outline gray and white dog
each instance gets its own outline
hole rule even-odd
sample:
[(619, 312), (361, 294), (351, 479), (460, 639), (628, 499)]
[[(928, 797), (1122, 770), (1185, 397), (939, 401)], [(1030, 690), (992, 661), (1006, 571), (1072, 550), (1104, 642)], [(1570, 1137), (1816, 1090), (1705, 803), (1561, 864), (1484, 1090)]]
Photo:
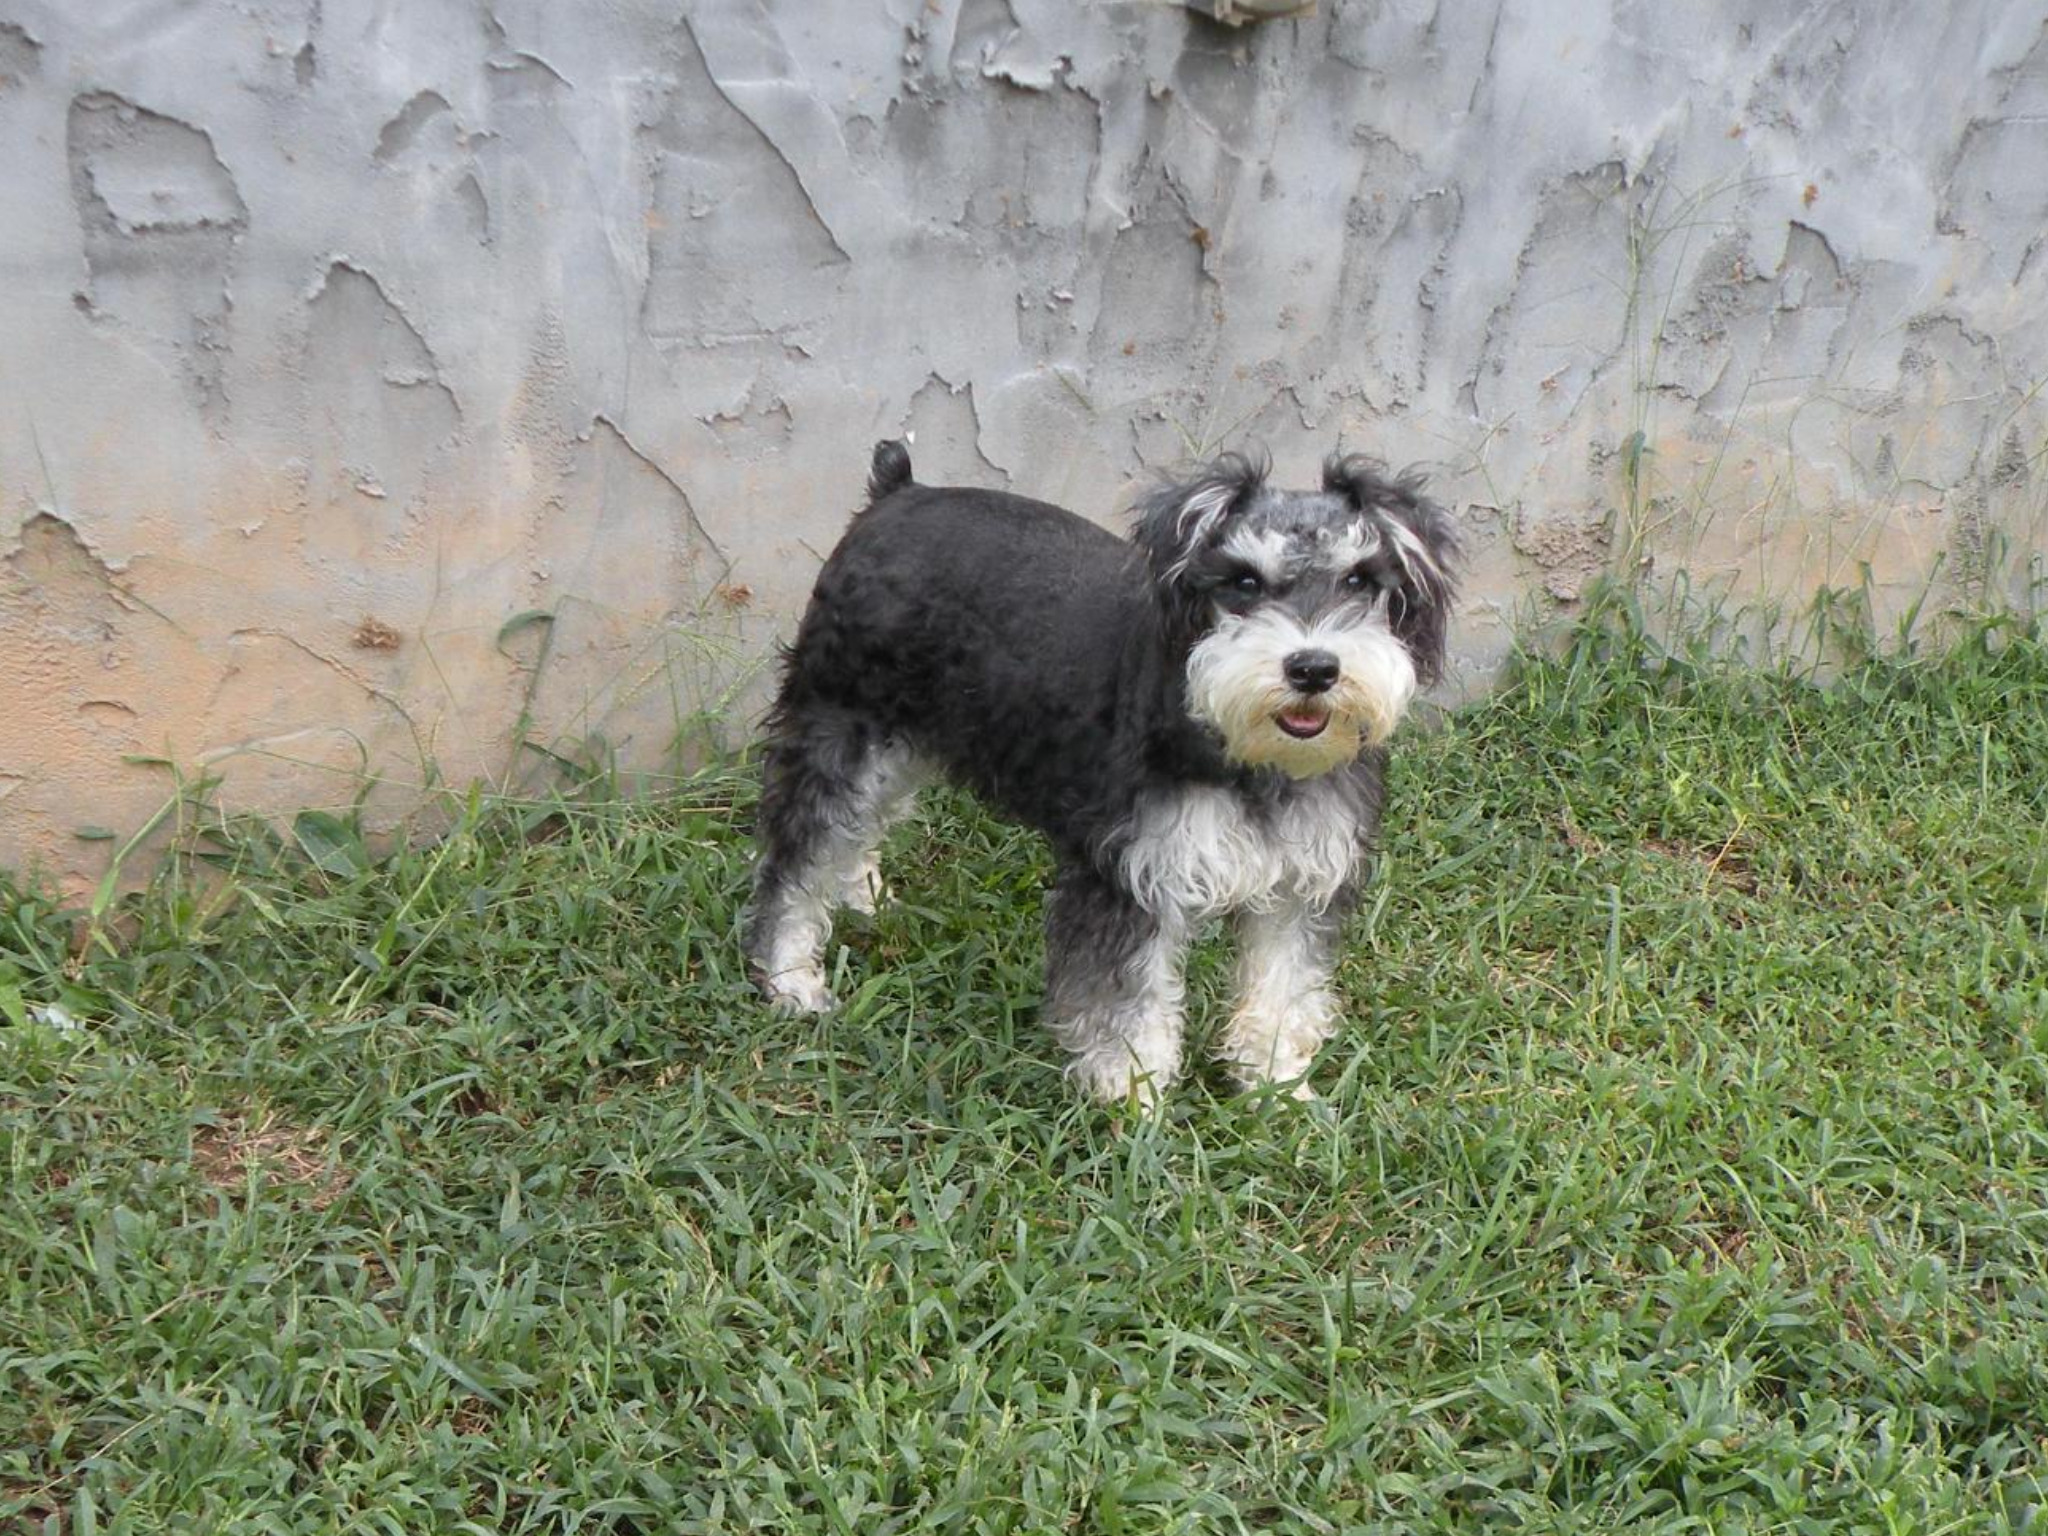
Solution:
[(925, 779), (944, 774), (1050, 839), (1059, 868), (1047, 906), (1045, 1020), (1070, 1057), (1069, 1074), (1095, 1098), (1152, 1104), (1182, 1070), (1182, 951), (1206, 918), (1231, 916), (1240, 946), (1236, 1008), (1216, 1050), (1241, 1085), (1288, 1084), (1303, 1098), (1312, 1057), (1337, 1024), (1331, 981), (1339, 935), (1378, 826), (1387, 739), (1418, 689), (1440, 674), (1457, 551), (1454, 526), (1412, 477), (1393, 478), (1365, 457), (1330, 458), (1319, 492), (1273, 490), (1263, 461), (1229, 454), (1141, 502), (1131, 543), (1057, 507), (1001, 492), (917, 485), (905, 446), (887, 441), (875, 449), (868, 502), (821, 570), (770, 719), (758, 829), (761, 854), (743, 941), (753, 977), (776, 1005), (805, 1012), (834, 1007), (822, 964), (835, 906), (871, 910), (882, 891), (875, 849)]

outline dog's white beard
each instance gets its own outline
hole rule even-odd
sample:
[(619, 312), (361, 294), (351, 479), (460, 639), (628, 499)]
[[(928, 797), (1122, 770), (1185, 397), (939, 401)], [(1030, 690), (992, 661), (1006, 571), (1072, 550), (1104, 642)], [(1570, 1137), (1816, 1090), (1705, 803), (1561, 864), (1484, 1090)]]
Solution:
[[(1298, 779), (1312, 778), (1352, 762), (1366, 745), (1378, 745), (1394, 730), (1417, 690), (1416, 668), (1405, 647), (1372, 615), (1367, 621), (1345, 625), (1322, 622), (1306, 626), (1284, 609), (1268, 608), (1247, 616), (1229, 616), (1191, 649), (1186, 668), (1191, 713), (1221, 732), (1229, 757), (1249, 766), (1271, 765)], [(1283, 671), (1284, 658), (1303, 649), (1327, 650), (1338, 658), (1338, 682), (1324, 694), (1304, 695), (1287, 685)], [(1281, 713), (1312, 703), (1329, 711), (1328, 723), (1318, 735), (1304, 739), (1288, 734), (1278, 723)]]

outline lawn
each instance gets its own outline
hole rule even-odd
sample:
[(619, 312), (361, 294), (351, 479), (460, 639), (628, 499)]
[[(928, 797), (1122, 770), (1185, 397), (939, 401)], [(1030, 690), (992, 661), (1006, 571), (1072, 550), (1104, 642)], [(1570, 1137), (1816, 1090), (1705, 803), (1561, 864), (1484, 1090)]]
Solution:
[[(844, 1012), (827, 1022), (771, 1018), (742, 983), (732, 936), (747, 867), (747, 777), (714, 774), (659, 802), (471, 803), (444, 840), (372, 861), (343, 819), (307, 818), (292, 846), (234, 826), (209, 843), (236, 865), (225, 899), (171, 876), (124, 915), (123, 940), (66, 963), (70, 919), (6, 886), (0, 905), (0, 1530), (244, 1532), (1981, 1532), (2048, 1529), (2048, 643), (2012, 624), (1970, 637), (1946, 659), (1862, 663), (1829, 686), (1665, 657), (1629, 632), (1588, 632), (1488, 702), (1403, 737), (1379, 877), (1349, 937), (1346, 1026), (1319, 1064), (1320, 1108), (1232, 1096), (1201, 1072), (1152, 1124), (1073, 1102), (1034, 1020), (1042, 851), (957, 799), (937, 799), (889, 847), (898, 905), (841, 929)], [(1224, 956), (1211, 946), (1194, 967), (1197, 1038), (1223, 1006)]]

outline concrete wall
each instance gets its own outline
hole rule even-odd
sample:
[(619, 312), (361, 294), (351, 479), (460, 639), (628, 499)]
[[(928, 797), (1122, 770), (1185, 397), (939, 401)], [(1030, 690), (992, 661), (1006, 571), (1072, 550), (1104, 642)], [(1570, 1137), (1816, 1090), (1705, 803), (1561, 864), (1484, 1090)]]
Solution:
[(1263, 439), (1292, 480), (1337, 445), (1433, 466), (1476, 551), (1458, 684), (1482, 683), (1518, 614), (1572, 604), (1595, 571), (1645, 562), (1793, 602), (1870, 564), (1881, 600), (1902, 603), (1945, 556), (1944, 593), (1981, 597), (2006, 540), (2040, 551), (2048, 324), (2048, 38), (2041, 4), (1327, 0), (1313, 17), (1233, 31), (1159, 0), (0, 0), (0, 865), (37, 865), (74, 889), (97, 878), (113, 846), (74, 829), (133, 830), (173, 792), (165, 762), (218, 776), (221, 804), (274, 810), (349, 802), (369, 774), (388, 812), (429, 781), (506, 780), (548, 763), (521, 741), (645, 765), (783, 630), (858, 493), (872, 440), (914, 429), (920, 475), (1006, 485), (1109, 517), (1134, 478), (1187, 452)]

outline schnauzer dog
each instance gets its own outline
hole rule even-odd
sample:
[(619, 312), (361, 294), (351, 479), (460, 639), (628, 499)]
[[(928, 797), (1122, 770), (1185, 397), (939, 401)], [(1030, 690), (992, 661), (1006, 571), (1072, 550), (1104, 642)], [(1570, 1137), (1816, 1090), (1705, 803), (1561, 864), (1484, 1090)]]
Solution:
[(835, 1006), (821, 962), (836, 905), (870, 911), (882, 892), (876, 846), (926, 778), (941, 773), (1050, 839), (1058, 870), (1047, 904), (1044, 1018), (1070, 1058), (1069, 1074), (1096, 1099), (1153, 1105), (1182, 1067), (1182, 951), (1205, 918), (1232, 916), (1240, 945), (1236, 1008), (1216, 1050), (1240, 1085), (1284, 1084), (1307, 1099), (1306, 1071), (1338, 1019), (1330, 984), (1340, 934), (1378, 827), (1387, 740), (1418, 688), (1440, 675), (1458, 546), (1453, 524), (1413, 477), (1393, 478), (1365, 457), (1331, 457), (1316, 493), (1273, 490), (1263, 461), (1230, 454), (1140, 503), (1132, 543), (1052, 505), (994, 491), (917, 485), (904, 444), (886, 441), (875, 449), (868, 502), (821, 570), (770, 719), (759, 820), (760, 857), (743, 940), (753, 977), (776, 1006), (811, 1013)]

